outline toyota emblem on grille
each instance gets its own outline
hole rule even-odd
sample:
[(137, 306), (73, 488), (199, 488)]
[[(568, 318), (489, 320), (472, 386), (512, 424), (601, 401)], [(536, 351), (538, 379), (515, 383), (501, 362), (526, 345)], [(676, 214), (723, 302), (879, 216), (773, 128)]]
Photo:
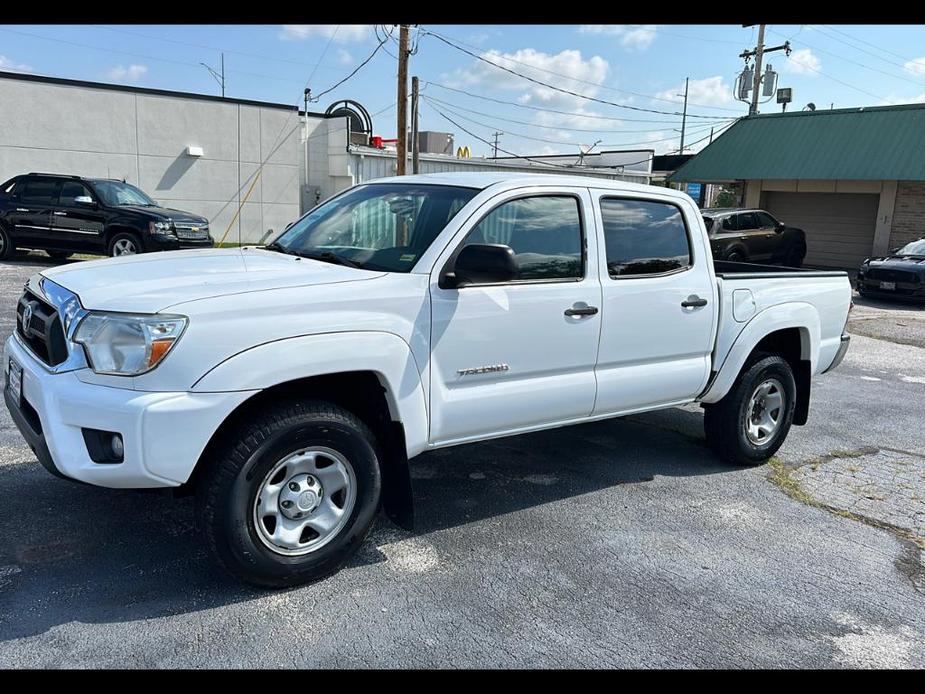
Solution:
[(24, 332), (28, 331), (30, 327), (33, 314), (33, 309), (31, 304), (26, 304), (23, 310), (22, 317), (22, 321)]

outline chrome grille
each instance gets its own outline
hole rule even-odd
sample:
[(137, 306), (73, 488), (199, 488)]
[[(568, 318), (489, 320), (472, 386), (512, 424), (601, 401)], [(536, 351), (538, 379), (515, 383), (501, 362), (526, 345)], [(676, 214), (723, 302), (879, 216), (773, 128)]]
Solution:
[(174, 226), (178, 238), (182, 239), (197, 240), (206, 240), (209, 236), (209, 229), (208, 225), (202, 225), (189, 222), (174, 222)]

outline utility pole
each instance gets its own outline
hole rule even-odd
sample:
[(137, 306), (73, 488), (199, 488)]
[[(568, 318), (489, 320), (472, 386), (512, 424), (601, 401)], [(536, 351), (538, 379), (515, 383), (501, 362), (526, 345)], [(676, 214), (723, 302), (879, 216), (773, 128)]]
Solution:
[(504, 133), (500, 131), (497, 131), (493, 133), (494, 142), (493, 147), (493, 158), (497, 158), (498, 148), (498, 143), (499, 137), (503, 135)]
[(753, 89), (752, 98), (749, 109), (749, 115), (753, 115), (757, 114), (758, 110), (759, 91), (761, 79), (761, 74), (764, 46), (765, 24), (759, 24), (758, 42), (755, 51), (755, 67), (753, 81)]
[(397, 112), (397, 175), (401, 176), (406, 173), (407, 146), (407, 71), (409, 52), (409, 28), (408, 24), (401, 24), (400, 28), (398, 62)]
[[(759, 24), (758, 42), (754, 50), (742, 52), (739, 57), (745, 59), (747, 67), (748, 59), (754, 56), (755, 63), (752, 86), (752, 91), (751, 100), (749, 106), (749, 115), (756, 115), (758, 112), (759, 92), (763, 76), (761, 71), (763, 58), (766, 53), (782, 50), (789, 56), (791, 52), (790, 42), (788, 41), (781, 45), (769, 48), (765, 48), (764, 42), (765, 28), (765, 24)], [(745, 27), (752, 25), (743, 25)]]
[(419, 174), (419, 121), (418, 117), (419, 111), (419, 80), (418, 76), (412, 76), (412, 95), (411, 99), (412, 109), (412, 128), (411, 132), (412, 142), (412, 174)]
[(686, 119), (688, 100), (689, 76), (685, 80), (684, 104), (683, 111), (679, 154), (683, 155), (686, 125)]

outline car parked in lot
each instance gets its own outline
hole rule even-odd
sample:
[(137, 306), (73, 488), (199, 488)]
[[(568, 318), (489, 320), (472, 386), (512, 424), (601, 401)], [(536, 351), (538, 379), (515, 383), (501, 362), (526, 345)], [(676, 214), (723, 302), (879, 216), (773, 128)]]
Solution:
[(684, 192), (579, 176), (455, 173), (381, 179), (348, 189), (310, 211), (267, 246), (193, 251), (155, 260), (143, 256), (76, 264), (45, 270), (31, 277), (17, 307), (17, 328), (5, 345), (5, 399), (14, 421), (42, 464), (55, 475), (101, 486), (127, 488), (172, 487), (196, 492), (205, 541), (225, 568), (243, 580), (267, 586), (293, 585), (334, 572), (361, 544), (380, 508), (405, 527), (413, 517), (408, 460), (428, 450), (690, 403), (702, 404), (707, 440), (721, 459), (736, 465), (761, 464), (780, 448), (792, 424), (807, 423), (812, 379), (838, 366), (846, 351), (851, 289), (846, 272), (811, 272), (772, 267), (750, 272), (740, 264), (714, 262), (700, 211)]
[(63, 259), (75, 253), (104, 254), (112, 256), (129, 255), (152, 251), (210, 247), (213, 243), (207, 219), (184, 211), (161, 207), (141, 190), (123, 181), (51, 174), (32, 173), (11, 178), (0, 186), (0, 259), (9, 257), (18, 249), (37, 249), (46, 251), (52, 258)]
[(909, 243), (899, 248), (893, 248), (887, 256), (867, 258), (860, 267), (857, 276), (857, 290), (863, 296), (873, 296), (925, 300), (925, 238)]
[(706, 208), (701, 211), (708, 234), (714, 259), (735, 262), (745, 262), (779, 264), (797, 268), (801, 267), (806, 254), (805, 234), (803, 230), (788, 226), (764, 210), (732, 208)]

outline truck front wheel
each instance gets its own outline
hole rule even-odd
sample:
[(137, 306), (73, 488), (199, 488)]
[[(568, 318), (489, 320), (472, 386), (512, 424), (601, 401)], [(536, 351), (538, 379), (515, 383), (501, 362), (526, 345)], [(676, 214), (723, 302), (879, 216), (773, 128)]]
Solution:
[(778, 355), (757, 355), (746, 364), (729, 393), (717, 403), (705, 406), (704, 423), (707, 442), (720, 458), (735, 465), (755, 465), (765, 463), (782, 445), (791, 427), (796, 399), (796, 386), (793, 373), (787, 361)]
[(315, 580), (333, 573), (359, 548), (374, 522), (380, 499), (381, 479), (375, 438), (365, 424), (350, 412), (324, 401), (292, 401), (259, 411), (249, 423), (233, 428), (213, 450), (198, 481), (199, 518), (208, 544), (220, 564), (235, 577), (246, 582), (267, 587), (287, 587)]

